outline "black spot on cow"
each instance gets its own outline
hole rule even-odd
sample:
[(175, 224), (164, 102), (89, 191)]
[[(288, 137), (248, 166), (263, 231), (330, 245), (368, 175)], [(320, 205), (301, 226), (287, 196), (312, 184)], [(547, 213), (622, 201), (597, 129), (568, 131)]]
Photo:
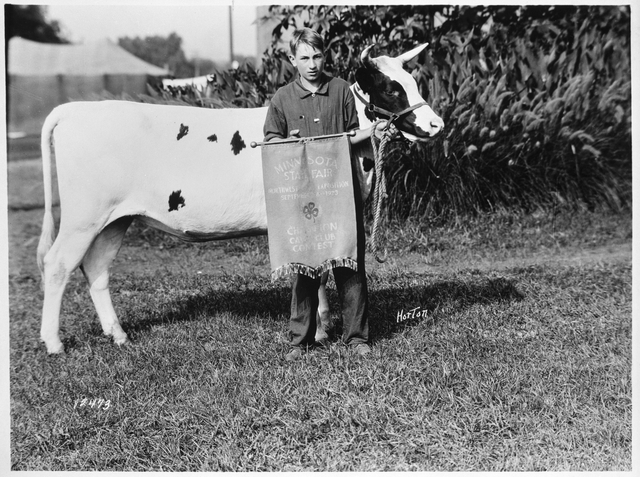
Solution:
[(231, 144), (234, 155), (237, 155), (242, 149), (246, 148), (246, 145), (244, 141), (241, 137), (239, 133), (239, 131), (236, 131), (232, 139)]
[(182, 125), (181, 123), (179, 132), (177, 136), (177, 140), (179, 140), (188, 134), (189, 128), (189, 127), (184, 125), (183, 123)]
[(373, 160), (371, 158), (365, 157), (362, 162), (363, 162), (363, 168), (365, 171), (366, 172), (370, 171), (374, 166), (375, 164)]
[(168, 211), (170, 212), (174, 210), (178, 210), (180, 208), (185, 206), (185, 199), (181, 195), (181, 190), (171, 192), (169, 199), (169, 207)]
[(209, 142), (217, 142), (218, 139), (216, 134), (214, 134), (208, 137), (207, 138)]

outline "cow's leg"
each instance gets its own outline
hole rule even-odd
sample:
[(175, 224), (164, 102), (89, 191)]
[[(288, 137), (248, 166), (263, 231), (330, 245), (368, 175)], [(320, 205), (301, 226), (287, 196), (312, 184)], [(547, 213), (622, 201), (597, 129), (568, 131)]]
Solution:
[(43, 261), (44, 268), (43, 273), (44, 296), (41, 329), (41, 339), (45, 344), (49, 354), (59, 353), (63, 351), (63, 345), (59, 336), (60, 314), (62, 297), (69, 279), (74, 270), (78, 267), (91, 244), (95, 235), (94, 231), (88, 230), (81, 232), (77, 230), (72, 231), (61, 227), (60, 231), (50, 250), (45, 255)]
[(119, 250), (124, 236), (133, 219), (129, 217), (123, 217), (107, 225), (95, 239), (84, 257), (81, 267), (90, 287), (90, 292), (105, 335), (113, 337), (115, 343), (119, 345), (125, 344), (128, 339), (120, 324), (112, 304), (109, 289), (109, 269)]
[(317, 325), (315, 337), (315, 342), (321, 342), (328, 339), (329, 319), (329, 308), (326, 290), (326, 285), (328, 280), (329, 272), (325, 271), (321, 277), (320, 285), (318, 291), (318, 296), (319, 300), (317, 316)]

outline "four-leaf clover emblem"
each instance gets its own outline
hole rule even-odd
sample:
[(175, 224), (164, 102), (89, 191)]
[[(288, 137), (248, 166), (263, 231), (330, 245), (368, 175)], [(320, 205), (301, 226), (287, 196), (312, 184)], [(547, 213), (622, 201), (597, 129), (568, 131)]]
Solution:
[(315, 217), (317, 217), (319, 212), (319, 210), (316, 206), (314, 202), (310, 202), (305, 206), (303, 208), (303, 212), (305, 215), (306, 219), (310, 220), (313, 219), (315, 223)]

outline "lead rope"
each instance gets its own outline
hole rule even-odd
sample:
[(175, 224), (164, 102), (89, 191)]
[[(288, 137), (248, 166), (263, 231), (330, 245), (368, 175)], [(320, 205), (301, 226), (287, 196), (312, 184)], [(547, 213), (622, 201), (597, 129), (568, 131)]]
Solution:
[(385, 120), (379, 120), (373, 125), (371, 137), (371, 141), (374, 154), (375, 173), (376, 175), (374, 195), (374, 219), (371, 236), (371, 249), (374, 254), (375, 259), (380, 263), (384, 263), (387, 258), (387, 249), (385, 248), (383, 257), (379, 257), (378, 249), (377, 236), (383, 201), (388, 197), (386, 189), (386, 181), (383, 170), (382, 162), (387, 144), (391, 139), (392, 135), (389, 131), (389, 127), (392, 121), (388, 121), (378, 145), (377, 142), (378, 141), (373, 132), (378, 124)]

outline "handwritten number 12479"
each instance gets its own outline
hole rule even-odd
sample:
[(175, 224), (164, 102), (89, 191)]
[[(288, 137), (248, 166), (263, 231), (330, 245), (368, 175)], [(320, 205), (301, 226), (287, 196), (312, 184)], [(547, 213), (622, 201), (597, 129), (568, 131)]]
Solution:
[(107, 411), (111, 406), (111, 400), (107, 400), (100, 398), (94, 398), (88, 399), (90, 398), (82, 397), (84, 398), (74, 400), (74, 409), (81, 408), (85, 407), (94, 409), (99, 410), (101, 409)]

